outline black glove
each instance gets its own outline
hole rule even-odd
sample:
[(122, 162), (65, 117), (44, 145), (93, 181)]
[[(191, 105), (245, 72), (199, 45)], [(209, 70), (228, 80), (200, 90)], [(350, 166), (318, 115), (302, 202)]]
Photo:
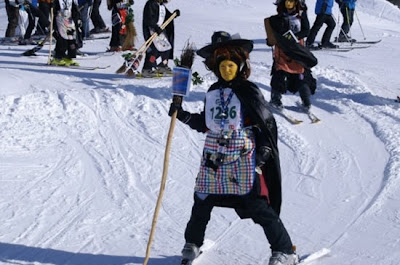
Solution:
[(268, 160), (271, 156), (272, 150), (270, 147), (266, 146), (263, 146), (259, 147), (257, 152), (256, 153), (256, 166), (258, 167), (262, 167)]
[(170, 108), (168, 114), (170, 116), (172, 116), (176, 110), (177, 112), (177, 119), (184, 123), (186, 123), (190, 120), (191, 116), (192, 115), (188, 112), (183, 110), (181, 105), (176, 105), (178, 104), (171, 103)]
[(181, 10), (177, 9), (172, 13), (176, 13), (176, 17), (179, 17), (180, 15), (180, 11)]
[(159, 36), (163, 31), (159, 26), (156, 26), (155, 31)]
[(328, 6), (327, 3), (323, 3), (321, 13), (324, 14), (325, 14), (326, 11)]

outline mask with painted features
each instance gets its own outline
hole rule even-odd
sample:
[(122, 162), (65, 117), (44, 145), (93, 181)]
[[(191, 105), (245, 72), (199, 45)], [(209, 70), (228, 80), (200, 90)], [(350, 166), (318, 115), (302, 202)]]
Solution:
[(223, 79), (228, 82), (236, 78), (238, 71), (238, 66), (234, 61), (228, 60), (223, 60), (219, 65), (219, 71), (222, 78)]
[(296, 2), (298, 1), (295, 0), (285, 0), (285, 6), (288, 11), (290, 11), (294, 10), (296, 6)]

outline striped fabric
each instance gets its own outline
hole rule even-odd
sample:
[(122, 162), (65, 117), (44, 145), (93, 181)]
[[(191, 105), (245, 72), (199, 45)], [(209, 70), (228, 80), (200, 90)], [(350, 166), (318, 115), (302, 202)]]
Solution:
[(212, 131), (208, 131), (203, 151), (203, 155), (199, 172), (196, 181), (195, 191), (208, 194), (224, 194), (243, 195), (249, 193), (253, 185), (255, 174), (255, 140), (254, 135), (251, 129), (245, 129), (229, 132), (229, 143), (225, 151), (223, 163), (216, 170), (205, 165), (208, 159), (215, 164), (219, 145), (217, 141), (221, 134)]

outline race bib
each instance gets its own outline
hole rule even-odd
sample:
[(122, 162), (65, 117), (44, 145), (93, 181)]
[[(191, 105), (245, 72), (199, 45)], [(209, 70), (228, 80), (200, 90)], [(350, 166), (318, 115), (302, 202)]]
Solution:
[[(212, 131), (219, 132), (222, 130), (226, 131), (230, 131), (237, 130), (242, 128), (242, 118), (241, 105), (239, 100), (234, 93), (229, 100), (229, 96), (232, 91), (230, 88), (224, 88), (223, 93), (224, 103), (228, 102), (227, 106), (222, 106), (221, 101), (220, 91), (219, 89), (211, 91), (206, 94), (205, 115), (207, 128)], [(224, 124), (222, 129), (221, 121)]]

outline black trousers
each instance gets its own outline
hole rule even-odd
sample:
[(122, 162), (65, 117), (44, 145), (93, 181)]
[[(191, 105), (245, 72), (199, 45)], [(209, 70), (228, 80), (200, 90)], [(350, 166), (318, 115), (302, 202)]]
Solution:
[(282, 95), (288, 90), (293, 93), (299, 92), (300, 97), (304, 106), (311, 106), (311, 94), (312, 94), (310, 86), (306, 77), (306, 73), (302, 74), (293, 74), (280, 70), (274, 73), (271, 80), (271, 100), (274, 102), (280, 102)]
[(39, 19), (38, 23), (41, 26), (36, 29), (37, 34), (44, 35), (47, 33), (41, 30), (46, 30), (44, 29), (50, 25), (50, 15), (51, 9), (50, 4), (44, 2), (40, 2), (38, 6), (39, 9), (42, 13), (44, 15), (45, 21), (43, 22)]
[[(60, 36), (57, 40), (55, 50), (55, 58), (60, 59), (67, 57), (68, 58), (76, 58), (76, 51), (77, 47), (76, 44), (76, 40), (67, 40), (61, 37)], [(66, 52), (68, 52), (68, 55), (66, 55)]]
[(336, 24), (332, 16), (333, 15), (319, 14), (318, 14), (314, 23), (307, 38), (307, 44), (310, 45), (314, 43), (317, 34), (321, 27), (326, 23), (327, 27), (324, 32), (321, 42), (322, 46), (323, 45), (329, 42), (333, 31), (336, 25)]
[(106, 27), (105, 23), (100, 14), (99, 8), (101, 4), (101, 0), (94, 0), (93, 3), (91, 15), (90, 17), (93, 24), (95, 28), (102, 29)]
[(29, 39), (31, 36), (32, 32), (35, 27), (35, 17), (39, 18), (38, 23), (39, 32), (43, 32), (44, 35), (45, 30), (50, 24), (50, 23), (43, 12), (38, 8), (29, 3), (29, 8), (26, 9), (26, 10), (28, 14), (29, 23), (26, 31), (24, 37), (24, 39)]
[[(122, 25), (122, 22), (117, 22), (119, 23), (113, 23), (112, 28), (112, 33), (110, 43), (110, 47), (117, 47), (121, 46), (122, 40), (121, 36), (119, 33), (121, 29)], [(118, 8), (114, 7), (112, 10), (112, 19), (119, 16), (119, 13)]]
[(10, 4), (8, 0), (5, 1), (6, 6), (6, 10), (8, 18), (8, 25), (6, 30), (5, 37), (14, 37), (16, 28), (18, 26), (19, 8), (11, 5)]
[(352, 26), (354, 19), (354, 14), (355, 10), (353, 9), (349, 9), (347, 6), (343, 5), (340, 10), (343, 16), (343, 22), (341, 27), (342, 31), (340, 32), (340, 36), (344, 36), (345, 33), (347, 35), (350, 30), (351, 25)]
[(166, 61), (170, 58), (170, 54), (171, 50), (166, 51), (162, 52), (158, 51), (155, 47), (153, 43), (146, 52), (146, 55), (143, 67), (143, 69), (152, 69), (153, 67), (155, 68), (157, 67), (157, 63), (156, 61), (160, 56), (162, 61)]
[(255, 223), (261, 225), (273, 251), (281, 251), (288, 254), (292, 254), (293, 252), (291, 240), (284, 226), (276, 212), (272, 209), (264, 198), (251, 196), (219, 195), (208, 195), (207, 199), (201, 200), (195, 193), (194, 198), (194, 203), (191, 216), (185, 231), (185, 239), (187, 243), (195, 243), (198, 247), (202, 246), (204, 239), (206, 227), (209, 221), (213, 207), (226, 207), (233, 208), (236, 210), (245, 210), (246, 212)]

